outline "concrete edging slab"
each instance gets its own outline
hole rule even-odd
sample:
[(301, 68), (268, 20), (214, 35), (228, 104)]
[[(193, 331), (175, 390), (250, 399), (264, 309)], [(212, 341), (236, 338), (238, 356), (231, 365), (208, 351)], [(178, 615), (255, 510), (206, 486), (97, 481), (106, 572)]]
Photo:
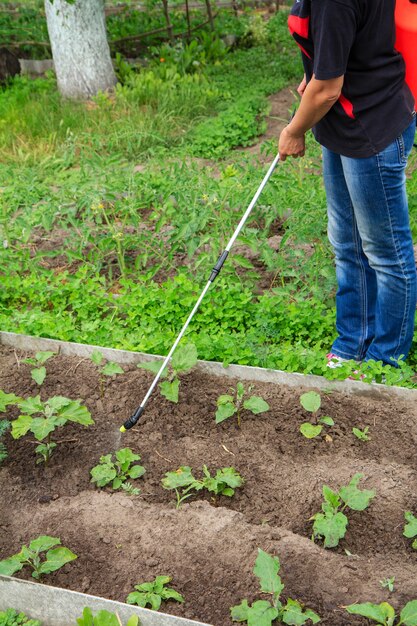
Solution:
[(89, 607), (95, 613), (102, 609), (118, 614), (124, 626), (130, 616), (137, 615), (140, 620), (140, 626), (211, 626), (208, 624), (166, 614), (86, 594), (47, 585), (0, 575), (0, 610), (11, 608), (23, 612), (33, 619), (38, 619), (42, 622), (42, 626), (76, 626), (76, 619), (82, 616), (84, 607)]
[[(298, 388), (307, 387), (325, 390), (333, 390), (348, 394), (366, 396), (371, 398), (391, 400), (397, 398), (417, 406), (417, 390), (377, 384), (369, 384), (351, 380), (337, 381), (330, 381), (323, 377), (314, 375), (307, 375), (251, 366), (231, 365), (225, 368), (221, 363), (199, 360), (195, 367), (199, 371), (212, 375), (231, 378), (238, 378), (242, 380), (271, 383)], [(15, 333), (0, 331), (0, 343), (21, 350), (33, 351), (52, 350), (58, 352), (63, 355), (89, 358), (94, 350), (99, 350), (106, 359), (122, 364), (134, 364), (163, 358), (162, 356), (98, 346), (30, 336)]]

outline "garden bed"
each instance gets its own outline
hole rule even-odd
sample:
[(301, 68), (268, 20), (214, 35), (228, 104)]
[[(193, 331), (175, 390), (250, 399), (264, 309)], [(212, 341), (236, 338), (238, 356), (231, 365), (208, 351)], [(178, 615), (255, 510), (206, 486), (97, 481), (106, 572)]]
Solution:
[[(17, 552), (21, 545), (42, 534), (56, 536), (79, 557), (48, 577), (49, 584), (123, 601), (136, 584), (164, 573), (173, 577), (173, 585), (185, 598), (185, 604), (163, 604), (163, 611), (219, 626), (230, 626), (229, 608), (244, 599), (258, 598), (259, 584), (252, 571), (258, 547), (280, 557), (285, 596), (298, 599), (321, 615), (323, 624), (341, 626), (367, 624), (367, 620), (348, 615), (342, 606), (357, 602), (387, 600), (399, 607), (416, 596), (417, 556), (402, 533), (405, 510), (417, 511), (417, 476), (415, 465), (417, 418), (414, 395), (399, 397), (381, 394), (375, 398), (332, 391), (322, 394), (322, 414), (333, 417), (336, 425), (325, 429), (330, 438), (304, 439), (298, 427), (310, 417), (298, 402), (303, 389), (256, 381), (254, 391), (268, 402), (271, 410), (257, 416), (244, 412), (240, 430), (233, 417), (219, 425), (215, 424), (216, 399), (237, 382), (196, 370), (182, 377), (179, 404), (172, 404), (156, 391), (149, 402), (142, 423), (122, 436), (118, 428), (142, 400), (153, 375), (130, 364), (123, 366), (124, 374), (107, 380), (104, 395), (100, 397), (97, 369), (87, 357), (56, 356), (46, 364), (48, 374), (40, 392), (44, 400), (57, 394), (84, 401), (96, 424), (87, 428), (74, 424), (63, 428), (48, 467), (35, 465), (34, 444), (28, 435), (17, 441), (7, 438), (8, 458), (1, 466), (0, 559)], [(363, 487), (377, 490), (368, 510), (350, 513), (346, 536), (337, 548), (328, 550), (310, 541), (312, 522), (308, 519), (321, 508), (323, 483), (335, 489), (347, 484), (356, 472), (364, 473)], [(198, 475), (203, 463), (211, 470), (234, 465), (246, 481), (233, 498), (219, 497), (216, 502), (201, 495), (189, 500), (176, 511), (173, 493), (162, 489), (161, 480), (165, 473), (189, 464)], [(89, 473), (100, 457), (127, 445), (140, 455), (147, 474), (135, 483), (142, 491), (135, 497), (92, 486)], [(0, 390), (26, 397), (38, 394), (38, 387), (22, 359), (30, 354), (0, 345)], [(369, 425), (371, 440), (362, 442), (352, 435), (352, 426), (362, 428)], [(379, 580), (395, 576), (395, 593), (381, 589)], [(7, 414), (17, 418), (15, 406)]]

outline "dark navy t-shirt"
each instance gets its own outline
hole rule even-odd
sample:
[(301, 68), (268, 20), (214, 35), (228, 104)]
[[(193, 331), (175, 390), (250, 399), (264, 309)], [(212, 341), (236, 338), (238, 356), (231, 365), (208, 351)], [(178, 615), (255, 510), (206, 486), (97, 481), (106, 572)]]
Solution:
[(402, 56), (394, 49), (395, 35), (394, 16), (395, 0), (295, 0), (288, 21), (289, 29), (301, 50), (307, 81), (314, 75), (317, 80), (325, 80), (345, 75), (340, 99), (313, 129), (316, 139), (323, 145), (334, 152), (351, 157), (367, 157), (379, 152), (389, 145), (412, 121), (414, 102), (411, 92), (405, 83), (405, 65)]

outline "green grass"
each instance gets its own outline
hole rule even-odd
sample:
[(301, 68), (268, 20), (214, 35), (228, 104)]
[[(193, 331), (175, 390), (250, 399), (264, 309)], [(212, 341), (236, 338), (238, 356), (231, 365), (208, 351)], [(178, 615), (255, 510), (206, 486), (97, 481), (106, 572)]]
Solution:
[[(298, 56), (290, 42), (283, 13), (274, 17), (267, 26), (254, 22), (258, 45), (228, 53), (217, 38), (203, 36), (192, 46), (154, 49), (147, 67), (133, 73), (119, 60), (119, 71), (123, 81), (111, 96), (101, 94), (88, 104), (65, 102), (58, 96), (54, 77), (32, 81), (17, 77), (12, 86), (0, 92), (0, 240), (3, 244), (0, 277), (0, 327), (4, 330), (108, 346), (166, 354), (176, 336), (264, 174), (265, 168), (254, 155), (235, 149), (255, 142), (264, 128), (267, 96), (296, 81), (301, 72)], [(332, 255), (326, 236), (326, 203), (320, 172), (320, 149), (309, 135), (307, 158), (281, 163), (263, 193), (222, 272), (188, 330), (202, 358), (319, 374), (326, 373), (324, 358), (334, 336), (334, 304), (335, 280)], [(413, 231), (417, 237), (417, 174), (415, 169), (408, 181)], [(273, 139), (263, 143), (263, 155), (272, 160), (277, 148)], [(282, 236), (279, 252), (272, 250), (268, 240), (273, 236)], [(417, 351), (414, 347), (408, 364), (417, 366)], [(410, 371), (405, 371), (405, 384), (410, 385)]]

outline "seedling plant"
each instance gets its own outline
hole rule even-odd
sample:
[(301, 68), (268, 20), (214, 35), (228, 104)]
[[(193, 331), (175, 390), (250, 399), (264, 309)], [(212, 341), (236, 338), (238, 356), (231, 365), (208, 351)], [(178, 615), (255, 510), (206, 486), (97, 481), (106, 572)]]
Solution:
[(217, 409), (215, 417), (215, 420), (217, 424), (222, 422), (236, 414), (238, 427), (240, 428), (241, 424), (241, 415), (242, 409), (248, 410), (255, 415), (265, 412), (269, 410), (269, 405), (262, 397), (253, 395), (246, 399), (245, 400), (245, 395), (249, 394), (253, 388), (252, 384), (246, 391), (243, 383), (238, 382), (236, 388), (237, 389), (231, 388), (232, 395), (227, 394), (219, 396), (217, 400)]
[(334, 420), (329, 416), (324, 416), (318, 417), (318, 412), (321, 406), (321, 397), (319, 393), (312, 391), (301, 394), (300, 401), (301, 406), (307, 411), (312, 414), (312, 417), (315, 421), (315, 423), (305, 422), (300, 426), (300, 432), (308, 439), (312, 439), (320, 435), (323, 429), (323, 426), (334, 426)]
[(410, 539), (414, 539), (411, 545), (414, 550), (417, 550), (417, 518), (409, 511), (405, 511), (405, 517), (406, 523), (404, 527), (403, 534), (406, 537)]
[(19, 399), (16, 403), (20, 409), (21, 413), (17, 419), (12, 422), (12, 438), (19, 439), (30, 431), (34, 436), (36, 440), (42, 442), (34, 450), (40, 456), (35, 463), (48, 463), (52, 452), (58, 443), (51, 440), (51, 436), (58, 427), (62, 427), (69, 422), (73, 422), (86, 426), (94, 423), (87, 408), (77, 400), (72, 400), (62, 396), (55, 396), (42, 403), (39, 395), (25, 399)]
[(138, 495), (140, 490), (132, 486), (128, 479), (134, 480), (143, 476), (146, 471), (144, 467), (136, 463), (142, 457), (138, 454), (136, 454), (129, 448), (118, 449), (114, 454), (116, 459), (113, 461), (113, 455), (109, 454), (101, 457), (99, 464), (92, 468), (90, 472), (92, 477), (91, 482), (95, 482), (98, 487), (103, 487), (111, 483), (113, 490), (122, 489), (131, 495)]
[(8, 454), (6, 446), (3, 442), (2, 439), (4, 435), (8, 432), (10, 428), (10, 424), (9, 420), (0, 420), (0, 465), (8, 456)]
[(369, 506), (370, 502), (375, 496), (375, 490), (359, 490), (358, 485), (359, 481), (363, 478), (363, 474), (357, 472), (346, 487), (342, 487), (338, 492), (334, 492), (330, 487), (323, 485), (323, 491), (324, 501), (322, 505), (322, 511), (315, 514), (311, 519), (314, 520), (312, 537), (313, 541), (317, 538), (324, 539), (324, 548), (330, 548), (336, 547), (345, 535), (348, 523), (348, 519), (344, 512), (348, 508), (357, 511), (363, 511)]
[[(76, 619), (78, 626), (123, 626), (121, 621), (117, 613), (113, 613), (103, 609), (99, 611), (94, 616), (90, 607), (84, 607), (82, 617)], [(140, 626), (140, 622), (138, 616), (132, 615), (127, 621), (125, 626)]]
[(106, 377), (110, 377), (114, 376), (118, 374), (123, 374), (124, 372), (123, 368), (118, 364), (114, 362), (110, 361), (105, 361), (103, 354), (99, 351), (95, 350), (91, 355), (92, 362), (96, 365), (99, 371), (100, 396), (103, 397), (104, 393), (104, 389)]
[(24, 363), (35, 366), (31, 370), (31, 376), (34, 381), (40, 386), (42, 385), (46, 377), (46, 369), (44, 365), (46, 361), (53, 357), (56, 354), (52, 351), (41, 351), (36, 353), (34, 358), (27, 358), (23, 360)]
[(148, 605), (154, 610), (158, 611), (163, 600), (174, 600), (181, 603), (184, 602), (183, 596), (173, 589), (166, 586), (167, 584), (171, 582), (172, 578), (168, 576), (158, 576), (151, 582), (147, 582), (135, 585), (135, 591), (128, 595), (126, 601), (129, 604), (134, 604), (144, 608)]
[(23, 612), (19, 612), (12, 608), (9, 608), (4, 611), (0, 611), (0, 626), (41, 626), (41, 622), (38, 620), (34, 620), (27, 617)]
[(381, 626), (394, 626), (394, 621), (396, 626), (417, 626), (417, 600), (412, 600), (406, 604), (401, 611), (399, 616), (395, 614), (395, 610), (388, 602), (383, 602), (379, 605), (368, 602), (360, 604), (353, 604), (345, 607), (349, 614), (360, 615), (369, 619)]
[(270, 555), (258, 548), (258, 554), (253, 571), (260, 581), (260, 592), (273, 596), (271, 600), (258, 600), (249, 606), (248, 600), (244, 599), (240, 604), (231, 608), (231, 617), (234, 622), (246, 622), (248, 626), (271, 626), (277, 620), (281, 624), (302, 626), (308, 622), (315, 624), (320, 621), (320, 617), (312, 609), (304, 609), (301, 603), (289, 597), (284, 605), (280, 599), (284, 586), (278, 573), (280, 568), (280, 562), (278, 557)]
[[(162, 373), (160, 377), (166, 379), (159, 383), (159, 388), (162, 395), (172, 402), (178, 403), (180, 381), (178, 377), (180, 373), (185, 373), (191, 370), (197, 362), (198, 359), (196, 346), (191, 342), (177, 348), (167, 366)], [(138, 368), (145, 369), (157, 374), (162, 364), (162, 361), (153, 361), (138, 364)]]
[(368, 434), (369, 430), (369, 426), (367, 426), (362, 430), (361, 430), (355, 427), (352, 428), (352, 431), (356, 438), (357, 438), (362, 441), (366, 441), (370, 440), (370, 436)]
[(244, 481), (234, 467), (228, 467), (217, 470), (215, 476), (212, 477), (205, 464), (202, 469), (204, 476), (200, 481), (193, 476), (191, 467), (187, 466), (182, 466), (177, 470), (173, 472), (167, 472), (162, 480), (162, 484), (165, 489), (171, 490), (174, 489), (177, 497), (177, 503), (176, 508), (178, 509), (184, 501), (196, 493), (205, 489), (216, 496), (223, 495), (231, 498), (235, 494), (235, 489), (242, 486)]
[(0, 562), (0, 575), (12, 576), (26, 565), (32, 568), (32, 577), (39, 580), (42, 575), (48, 574), (57, 570), (67, 563), (77, 558), (77, 556), (67, 548), (61, 545), (60, 538), (48, 536), (39, 536), (38, 538), (30, 542), (29, 546), (23, 545), (20, 552), (5, 559)]
[(388, 589), (388, 590), (391, 594), (394, 590), (395, 577), (390, 577), (392, 578), (386, 578), (382, 580), (379, 581), (382, 588), (384, 589)]

